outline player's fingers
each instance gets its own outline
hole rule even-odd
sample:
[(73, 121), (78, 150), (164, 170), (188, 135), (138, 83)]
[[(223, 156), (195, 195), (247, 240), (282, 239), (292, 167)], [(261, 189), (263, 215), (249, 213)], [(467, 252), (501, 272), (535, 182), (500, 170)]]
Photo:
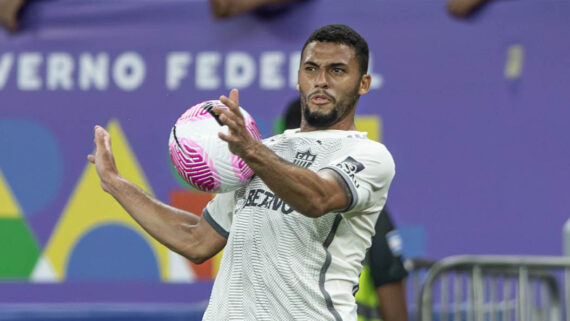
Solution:
[(234, 101), (224, 95), (223, 95), (221, 96), (220, 96), (219, 100), (231, 110), (234, 111), (237, 105)]
[(222, 95), (220, 98), (220, 101), (229, 108), (231, 112), (238, 116), (239, 118), (243, 118), (243, 117), (239, 108), (239, 102), (231, 98), (232, 95), (235, 99), (238, 99), (237, 89), (233, 89), (230, 94), (230, 98), (227, 97)]
[(104, 143), (104, 131), (101, 126), (96, 125), (94, 128), (94, 141), (97, 146), (98, 147), (103, 145)]
[(231, 113), (231, 111), (227, 108), (220, 106), (214, 106), (212, 110), (216, 115), (220, 115), (226, 113)]
[(213, 108), (214, 113), (217, 115), (219, 120), (225, 125), (228, 119), (231, 119), (236, 116), (229, 110), (226, 108), (225, 108), (217, 106)]
[(240, 128), (245, 126), (244, 123), (245, 125), (244, 118), (240, 117), (231, 111), (222, 107), (214, 107), (214, 112), (219, 115), (218, 116), (221, 122), (229, 127), (234, 130), (239, 130)]
[(102, 128), (103, 132), (103, 137), (104, 145), (107, 151), (111, 151), (111, 138), (109, 134), (103, 129)]
[(230, 100), (232, 100), (235, 104), (237, 109), (239, 106), (239, 93), (238, 89), (235, 89), (235, 88), (231, 90), (229, 96)]
[(90, 153), (87, 157), (87, 159), (89, 162), (94, 164), (95, 162), (95, 156), (91, 154)]
[(226, 125), (227, 125), (231, 133), (232, 132), (233, 133), (239, 130), (239, 126), (237, 122), (229, 116), (226, 114), (221, 114), (220, 117), (220, 121)]
[(229, 135), (224, 134), (223, 132), (219, 132), (218, 135), (219, 138), (224, 141), (229, 142), (230, 142), (230, 138)]
[(111, 138), (108, 132), (102, 127), (97, 125), (96, 127), (95, 125), (95, 141), (97, 148), (101, 148), (101, 150), (111, 151)]

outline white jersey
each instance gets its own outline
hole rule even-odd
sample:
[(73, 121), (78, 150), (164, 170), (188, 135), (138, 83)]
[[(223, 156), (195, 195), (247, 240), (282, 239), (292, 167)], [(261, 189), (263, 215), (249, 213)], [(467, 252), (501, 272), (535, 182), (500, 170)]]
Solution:
[(203, 320), (318, 320), (349, 321), (357, 319), (356, 306), (354, 296), (366, 251), (371, 243), (376, 220), (385, 203), (389, 187), (395, 172), (393, 159), (384, 145), (366, 138), (366, 132), (331, 130), (308, 132), (300, 132), (297, 128), (265, 140), (264, 144), (285, 160), (313, 171), (328, 168), (335, 170), (344, 179), (352, 194), (352, 202), (346, 211), (328, 213), (318, 218), (311, 218), (298, 213), (271, 191), (259, 177), (255, 176), (248, 185), (236, 192), (217, 195), (205, 208), (203, 214), (206, 220), (222, 235), (228, 238), (218, 274), (215, 280), (210, 301)]

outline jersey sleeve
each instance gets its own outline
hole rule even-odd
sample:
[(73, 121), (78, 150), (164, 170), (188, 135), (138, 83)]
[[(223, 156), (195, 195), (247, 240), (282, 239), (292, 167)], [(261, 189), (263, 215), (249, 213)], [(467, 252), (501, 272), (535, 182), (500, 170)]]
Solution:
[(227, 193), (217, 194), (214, 199), (211, 200), (204, 209), (202, 215), (211, 226), (223, 237), (228, 238), (233, 216), (235, 204), (235, 192), (229, 192)]
[(370, 214), (380, 212), (386, 200), (389, 186), (395, 174), (395, 166), (392, 157), (386, 148), (382, 145), (371, 144), (367, 146), (360, 145), (359, 148), (349, 149), (342, 157), (338, 157), (325, 168), (333, 170), (339, 174), (347, 185), (351, 195), (352, 200), (350, 206), (343, 212), (356, 212)]

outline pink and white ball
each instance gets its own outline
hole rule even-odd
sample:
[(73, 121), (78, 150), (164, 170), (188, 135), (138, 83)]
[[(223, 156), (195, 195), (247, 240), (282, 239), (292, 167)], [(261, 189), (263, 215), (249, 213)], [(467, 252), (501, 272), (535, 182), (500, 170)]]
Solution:
[[(193, 106), (181, 115), (171, 130), (169, 141), (169, 149), (172, 162), (178, 173), (184, 180), (197, 189), (207, 192), (218, 193), (223, 193), (235, 190), (247, 183), (253, 177), (253, 172), (240, 157), (231, 153), (227, 143), (218, 137), (218, 132), (228, 133), (228, 127), (222, 124), (211, 109), (215, 106), (227, 107), (218, 100), (208, 100)], [(261, 140), (261, 134), (254, 120), (244, 109), (240, 107), (248, 131), (256, 140)]]

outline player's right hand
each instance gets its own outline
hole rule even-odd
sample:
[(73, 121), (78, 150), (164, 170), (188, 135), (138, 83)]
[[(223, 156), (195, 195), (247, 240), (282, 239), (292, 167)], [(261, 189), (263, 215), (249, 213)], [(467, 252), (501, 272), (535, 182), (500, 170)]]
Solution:
[(113, 179), (119, 176), (118, 170), (114, 158), (111, 147), (111, 139), (110, 135), (103, 127), (96, 125), (94, 129), (94, 142), (96, 146), (95, 152), (87, 156), (88, 162), (95, 164), (96, 170), (101, 182), (101, 186), (106, 192), (110, 192), (111, 183)]

